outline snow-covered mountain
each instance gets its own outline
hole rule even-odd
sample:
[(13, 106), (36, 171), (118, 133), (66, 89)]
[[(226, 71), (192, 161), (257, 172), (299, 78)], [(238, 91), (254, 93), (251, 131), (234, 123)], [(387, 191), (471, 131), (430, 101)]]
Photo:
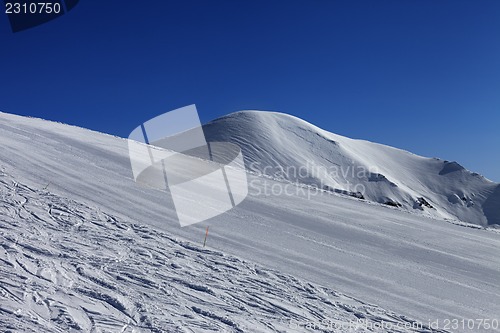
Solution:
[[(431, 332), (430, 327), (404, 328), (407, 323), (437, 321), (442, 329), (446, 319), (496, 319), (500, 310), (499, 276), (500, 272), (500, 234), (498, 230), (428, 217), (398, 208), (328, 191), (312, 197), (313, 190), (298, 184), (287, 184), (294, 193), (268, 193), (269, 188), (283, 187), (284, 182), (248, 173), (249, 196), (233, 210), (200, 224), (180, 229), (169, 191), (138, 187), (132, 176), (127, 140), (64, 124), (0, 113), (0, 332), (301, 332), (314, 330), (293, 327), (327, 321), (350, 323), (361, 318), (369, 325), (392, 323), (392, 329), (374, 329), (364, 326), (342, 332)], [(243, 127), (242, 119), (234, 119), (240, 126), (240, 141), (247, 134), (247, 147), (242, 145), (251, 161), (278, 161), (279, 165), (291, 165), (302, 154), (311, 154), (312, 148), (296, 150), (297, 156), (285, 157), (285, 148), (292, 150), (286, 131), (269, 132)], [(266, 141), (276, 143), (267, 160), (251, 153), (251, 137), (255, 133), (262, 150)], [(217, 133), (210, 133), (210, 127), (249, 113), (241, 113), (219, 120), (205, 127), (209, 141), (216, 140)], [(464, 332), (499, 332), (476, 325), (473, 330), (457, 329)], [(211, 229), (206, 248), (202, 246), (207, 224)], [(236, 129), (226, 123), (223, 136)], [(387, 172), (379, 170), (391, 181), (399, 185)], [(273, 123), (264, 120), (262, 128)]]
[(445, 161), (435, 158), (425, 158), (396, 148), (361, 140), (356, 140), (330, 133), (300, 119), (283, 113), (256, 111), (241, 111), (223, 117), (205, 125), (204, 130), (209, 141), (228, 141), (238, 144), (244, 153), (247, 169), (279, 179), (311, 185), (331, 191), (344, 193), (364, 198), (371, 201), (400, 207), (407, 210), (441, 218), (456, 219), (482, 226), (500, 224), (500, 184), (489, 181), (480, 175), (469, 171), (456, 162)]

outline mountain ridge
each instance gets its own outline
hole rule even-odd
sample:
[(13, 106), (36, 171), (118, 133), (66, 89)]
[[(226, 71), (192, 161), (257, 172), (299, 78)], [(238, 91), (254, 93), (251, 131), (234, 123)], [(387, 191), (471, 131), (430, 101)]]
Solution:
[[(292, 129), (291, 134), (298, 138), (305, 137), (299, 133), (313, 133), (326, 147), (342, 147), (341, 152), (349, 158), (361, 156), (361, 163), (349, 166), (347, 170), (344, 165), (337, 163), (342, 169), (337, 179), (321, 179), (321, 177), (281, 177), (281, 179), (304, 185), (320, 186), (323, 190), (360, 197), (355, 185), (363, 185), (366, 191), (362, 197), (367, 200), (392, 206), (436, 218), (457, 220), (482, 226), (500, 226), (500, 184), (492, 181), (477, 173), (467, 170), (457, 162), (444, 160), (433, 157), (424, 157), (402, 149), (360, 139), (353, 139), (329, 132), (300, 118), (285, 113), (266, 111), (248, 110), (231, 113), (211, 121), (203, 126), (207, 141), (229, 141), (237, 144), (242, 148), (246, 164), (256, 162), (265, 167), (270, 166), (275, 170), (281, 170), (286, 165), (299, 169), (305, 163), (297, 163), (297, 155), (291, 161), (286, 159), (269, 163), (277, 158), (287, 154), (282, 141), (289, 141), (283, 134), (283, 127), (278, 138), (270, 137), (272, 130), (276, 130), (276, 126), (269, 126), (278, 121), (284, 122), (285, 128)], [(369, 147), (379, 153), (383, 152), (391, 155), (411, 157), (415, 161), (423, 161), (433, 170), (432, 174), (444, 177), (452, 177), (453, 186), (445, 192), (439, 190), (441, 183), (431, 182), (425, 191), (415, 191), (412, 187), (419, 184), (418, 177), (407, 184), (406, 177), (395, 177), (384, 168), (363, 156)], [(53, 123), (66, 129), (72, 128), (123, 140), (127, 139), (81, 127), (34, 117), (21, 116), (0, 112), (8, 118), (30, 119), (48, 126)], [(258, 133), (266, 132), (263, 139), (280, 143), (279, 147), (272, 147), (266, 150)], [(274, 176), (265, 173), (254, 165), (249, 170), (261, 175)], [(359, 167), (365, 174), (364, 180), (355, 177)], [(369, 172), (369, 165), (375, 166), (376, 172)], [(402, 188), (404, 192), (400, 193), (388, 191)], [(314, 161), (321, 169), (325, 165)], [(482, 204), (487, 204), (484, 212)], [(264, 157), (274, 156), (270, 159)]]
[[(251, 110), (232, 113), (214, 120), (203, 126), (208, 141), (227, 141), (238, 144), (244, 153), (246, 168), (257, 173), (296, 183), (314, 186), (327, 190), (349, 194), (369, 200), (440, 218), (455, 219), (484, 226), (497, 224), (500, 212), (489, 203), (485, 212), (482, 206), (485, 202), (499, 201), (494, 189), (498, 184), (477, 173), (467, 170), (457, 162), (420, 156), (405, 150), (365, 140), (347, 138), (327, 131), (294, 116), (282, 113)], [(290, 168), (296, 172), (290, 173)]]

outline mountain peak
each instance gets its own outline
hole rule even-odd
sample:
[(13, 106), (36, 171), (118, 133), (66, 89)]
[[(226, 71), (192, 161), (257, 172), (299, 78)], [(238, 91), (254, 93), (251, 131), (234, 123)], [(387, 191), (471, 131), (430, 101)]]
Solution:
[(208, 141), (228, 141), (238, 144), (243, 151), (246, 167), (253, 172), (284, 181), (310, 186), (314, 186), (326, 191), (348, 194), (360, 198), (439, 218), (457, 219), (480, 225), (490, 224), (497, 219), (482, 210), (482, 204), (487, 201), (497, 184), (491, 182), (468, 171), (456, 162), (451, 162), (419, 156), (403, 150), (367, 141), (352, 139), (331, 133), (292, 115), (276, 112), (249, 110), (232, 113), (211, 122), (203, 127)]

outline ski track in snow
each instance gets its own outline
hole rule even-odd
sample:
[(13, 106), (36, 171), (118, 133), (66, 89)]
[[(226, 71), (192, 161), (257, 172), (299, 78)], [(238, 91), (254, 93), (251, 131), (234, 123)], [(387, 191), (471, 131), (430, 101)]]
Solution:
[(317, 327), (319, 332), (432, 332), (431, 328), (413, 329), (395, 328), (413, 322), (405, 317), (336, 292), (332, 290), (256, 264), (173, 237), (168, 234), (134, 222), (121, 220), (96, 208), (54, 194), (47, 190), (30, 188), (2, 171), (0, 181), (0, 331), (7, 332), (294, 332), (310, 331), (303, 328), (294, 330), (290, 323), (319, 323), (323, 320), (333, 320), (338, 323), (348, 323), (361, 318), (374, 325), (383, 322), (394, 325), (392, 330), (370, 330), (368, 325), (350, 329), (335, 330)]

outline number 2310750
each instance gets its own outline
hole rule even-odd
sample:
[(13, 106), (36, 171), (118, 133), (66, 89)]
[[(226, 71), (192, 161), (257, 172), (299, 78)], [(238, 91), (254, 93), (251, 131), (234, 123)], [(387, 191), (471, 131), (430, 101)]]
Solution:
[(56, 2), (53, 3), (49, 2), (36, 2), (28, 3), (6, 2), (5, 5), (5, 13), (8, 14), (57, 14), (61, 12), (61, 4)]

